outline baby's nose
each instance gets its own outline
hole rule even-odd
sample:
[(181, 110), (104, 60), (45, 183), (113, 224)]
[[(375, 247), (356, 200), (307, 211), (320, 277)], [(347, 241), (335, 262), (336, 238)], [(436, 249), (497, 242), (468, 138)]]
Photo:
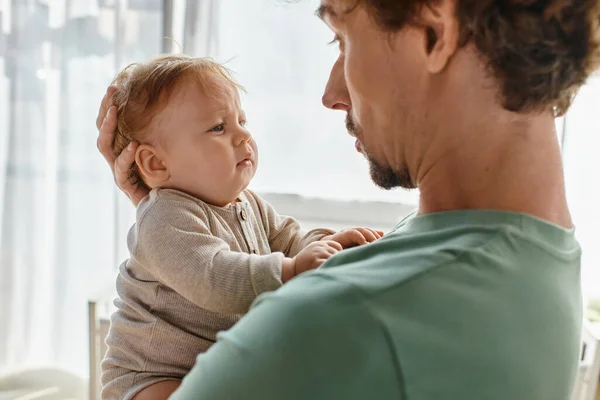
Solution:
[(236, 145), (240, 145), (244, 144), (252, 139), (252, 136), (249, 131), (247, 131), (244, 127), (240, 127), (236, 135)]

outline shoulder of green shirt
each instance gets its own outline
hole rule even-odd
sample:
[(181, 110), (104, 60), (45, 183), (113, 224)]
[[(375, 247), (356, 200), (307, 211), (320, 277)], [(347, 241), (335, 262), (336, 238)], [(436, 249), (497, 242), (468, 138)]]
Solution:
[(196, 366), (184, 381), (174, 399), (201, 398), (253, 399), (272, 398), (301, 399), (327, 399), (334, 398), (355, 399), (368, 397), (373, 387), (365, 387), (357, 376), (377, 384), (378, 390), (390, 394), (385, 398), (400, 398), (401, 382), (395, 355), (387, 336), (387, 331), (376, 315), (370, 312), (360, 293), (350, 285), (320, 274), (308, 274), (289, 282), (280, 290), (262, 295), (257, 300), (249, 314), (228, 331), (220, 333), (216, 344), (207, 352), (199, 356)]

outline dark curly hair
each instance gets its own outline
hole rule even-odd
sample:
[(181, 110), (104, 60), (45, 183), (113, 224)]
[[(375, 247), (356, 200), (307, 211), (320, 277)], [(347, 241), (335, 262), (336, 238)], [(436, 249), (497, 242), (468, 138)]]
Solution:
[[(457, 16), (460, 27), (460, 47), (472, 42), (488, 64), (491, 74), (496, 77), (501, 91), (502, 103), (507, 110), (518, 112), (553, 110), (557, 117), (565, 114), (578, 90), (600, 64), (600, 0), (457, 0)], [(430, 6), (441, 0), (355, 0), (355, 5), (361, 3), (365, 5), (381, 28), (390, 31), (398, 30), (407, 24), (418, 23), (418, 15), (421, 8)], [(427, 32), (430, 39), (435, 40), (433, 32)]]

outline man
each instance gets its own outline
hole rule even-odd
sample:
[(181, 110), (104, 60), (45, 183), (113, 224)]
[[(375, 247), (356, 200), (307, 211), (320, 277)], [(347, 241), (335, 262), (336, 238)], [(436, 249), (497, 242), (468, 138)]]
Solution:
[[(201, 357), (172, 399), (341, 399), (568, 400), (576, 373), (582, 315), (579, 281), (580, 254), (565, 197), (562, 162), (554, 128), (554, 116), (564, 114), (578, 88), (596, 67), (599, 57), (597, 25), (599, 12), (596, 0), (436, 0), (323, 0), (318, 13), (334, 33), (341, 48), (322, 99), (326, 107), (347, 112), (347, 128), (356, 139), (356, 146), (369, 160), (373, 181), (381, 187), (420, 188), (419, 213), (402, 221), (394, 231), (375, 243), (338, 254), (317, 271), (296, 278), (281, 289), (258, 300), (251, 311), (234, 328), (221, 334), (217, 343)], [(102, 126), (98, 146), (114, 169), (118, 185), (136, 201), (145, 194), (126, 180), (122, 172), (134, 160), (128, 154), (115, 161), (107, 151), (114, 128), (114, 118), (107, 118)]]

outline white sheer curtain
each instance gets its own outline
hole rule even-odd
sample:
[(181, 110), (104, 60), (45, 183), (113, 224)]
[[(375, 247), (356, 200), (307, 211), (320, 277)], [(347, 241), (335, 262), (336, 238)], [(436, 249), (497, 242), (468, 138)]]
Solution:
[(97, 135), (94, 123), (98, 104), (116, 69), (133, 60), (145, 59), (158, 53), (162, 8), (160, 0), (145, 1), (89, 0), (0, 0), (0, 352), (0, 372), (36, 366), (54, 366), (85, 376), (87, 369), (87, 300), (98, 288), (99, 282), (112, 281), (115, 268), (118, 218), (114, 185), (107, 166), (98, 153), (95, 144)]

